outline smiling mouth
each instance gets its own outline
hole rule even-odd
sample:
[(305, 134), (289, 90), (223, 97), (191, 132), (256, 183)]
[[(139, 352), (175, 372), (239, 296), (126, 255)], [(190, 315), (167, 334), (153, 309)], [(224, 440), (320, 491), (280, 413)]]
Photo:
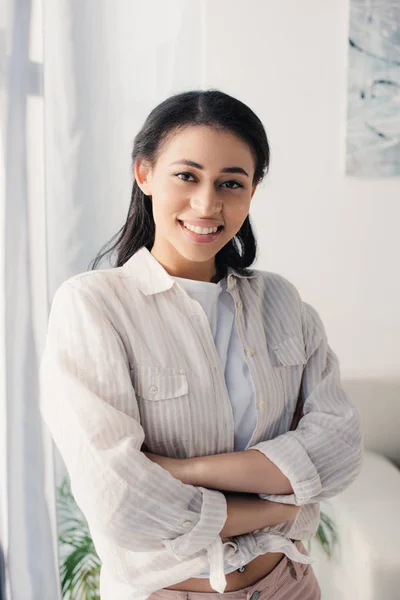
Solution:
[[(218, 225), (217, 231), (222, 231), (220, 230), (224, 229), (224, 225)], [(184, 224), (184, 222), (183, 221), (178, 219), (178, 222), (184, 227), (185, 227)]]
[(223, 225), (218, 226), (217, 230), (213, 233), (197, 233), (185, 227), (183, 221), (178, 220), (179, 225), (185, 235), (186, 239), (196, 244), (202, 245), (212, 243), (217, 240), (220, 236), (224, 227)]

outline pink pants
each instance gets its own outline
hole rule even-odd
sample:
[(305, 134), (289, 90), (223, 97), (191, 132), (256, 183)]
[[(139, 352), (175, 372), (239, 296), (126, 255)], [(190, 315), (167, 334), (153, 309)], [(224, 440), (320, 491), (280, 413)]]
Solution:
[[(221, 594), (217, 592), (194, 592), (162, 589), (150, 595), (148, 600), (215, 600), (224, 598), (224, 600), (321, 600), (321, 590), (311, 565), (296, 562), (291, 560), (285, 555), (272, 571), (256, 583), (243, 589)], [(309, 555), (306, 549), (300, 541), (295, 541), (297, 548), (303, 553)]]

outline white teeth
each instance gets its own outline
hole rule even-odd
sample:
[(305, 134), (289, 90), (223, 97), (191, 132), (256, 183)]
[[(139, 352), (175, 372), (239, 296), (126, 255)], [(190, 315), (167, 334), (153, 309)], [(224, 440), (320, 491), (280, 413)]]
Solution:
[(194, 226), (184, 223), (183, 223), (186, 228), (196, 233), (201, 234), (207, 234), (214, 233), (218, 231), (218, 227), (210, 228), (202, 228), (198, 226)]

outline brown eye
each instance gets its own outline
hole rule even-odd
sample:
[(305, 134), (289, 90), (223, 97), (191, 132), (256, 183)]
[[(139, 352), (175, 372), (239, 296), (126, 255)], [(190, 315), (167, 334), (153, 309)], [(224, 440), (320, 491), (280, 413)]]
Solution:
[(183, 178), (179, 176), (189, 177), (193, 177), (194, 176), (190, 173), (186, 172), (178, 172), (180, 173), (175, 173), (175, 177), (176, 176), (183, 181), (189, 181), (189, 179)]
[(237, 181), (235, 180), (228, 180), (230, 181), (222, 182), (224, 183), (220, 185), (229, 184), (233, 184), (237, 186), (238, 187), (229, 187), (228, 185), (228, 189), (234, 189), (243, 188), (243, 185)]

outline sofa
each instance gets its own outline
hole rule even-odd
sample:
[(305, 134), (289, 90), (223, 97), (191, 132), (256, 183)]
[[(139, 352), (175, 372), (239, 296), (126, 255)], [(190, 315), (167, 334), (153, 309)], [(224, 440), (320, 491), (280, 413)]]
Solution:
[(332, 518), (339, 538), (332, 557), (328, 559), (317, 542), (312, 540), (310, 554), (315, 560), (313, 567), (321, 586), (323, 600), (400, 600), (400, 398), (400, 375), (389, 374), (364, 377), (342, 377), (343, 387), (352, 399), (360, 414), (364, 435), (364, 462), (360, 475), (346, 490), (337, 496), (321, 503), (321, 511)]

